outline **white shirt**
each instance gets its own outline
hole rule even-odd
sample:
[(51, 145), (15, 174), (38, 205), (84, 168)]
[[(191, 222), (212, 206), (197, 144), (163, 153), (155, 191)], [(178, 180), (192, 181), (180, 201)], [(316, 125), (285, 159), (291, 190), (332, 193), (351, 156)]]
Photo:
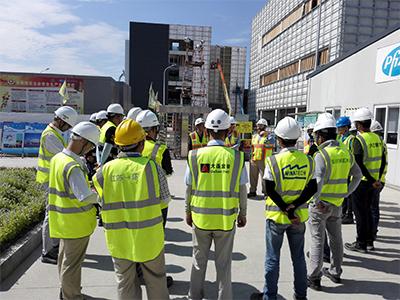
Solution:
[[(58, 137), (53, 134), (47, 134), (44, 138), (44, 145), (45, 149), (54, 155), (62, 151), (64, 147), (63, 143), (62, 143)], [(58, 133), (62, 136), (62, 131), (60, 130), (52, 124), (50, 122), (49, 126)]]

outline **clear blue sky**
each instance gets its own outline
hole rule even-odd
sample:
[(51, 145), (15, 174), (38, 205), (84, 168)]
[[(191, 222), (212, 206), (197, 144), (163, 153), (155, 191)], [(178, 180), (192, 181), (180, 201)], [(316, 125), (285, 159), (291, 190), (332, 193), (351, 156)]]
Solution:
[(251, 32), (251, 22), (256, 13), (266, 4), (267, 0), (126, 0), (41, 0), (29, 1), (29, 6), (27, 0), (16, 0), (12, 1), (4, 1), (0, 24), (4, 30), (0, 30), (0, 71), (19, 71), (38, 72), (48, 67), (52, 73), (64, 73), (105, 75), (117, 78), (124, 67), (124, 41), (129, 35), (129, 21), (151, 22), (173, 24), (207, 25), (212, 26), (212, 44), (243, 46), (249, 47)]

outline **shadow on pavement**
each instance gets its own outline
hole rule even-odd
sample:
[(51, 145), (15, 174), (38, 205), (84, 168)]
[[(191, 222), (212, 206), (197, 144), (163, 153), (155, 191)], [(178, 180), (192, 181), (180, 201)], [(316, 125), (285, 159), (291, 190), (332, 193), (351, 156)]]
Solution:
[[(375, 295), (383, 297), (385, 299), (399, 299), (400, 291), (400, 284), (391, 282), (375, 281), (365, 281), (346, 279), (342, 279), (342, 284), (335, 287), (323, 287), (322, 291), (327, 293), (350, 294), (355, 294), (360, 295), (364, 294), (369, 295)], [(348, 298), (351, 299), (351, 295), (348, 295)]]
[[(183, 256), (192, 257), (192, 246), (185, 246), (168, 243), (165, 246), (165, 253), (173, 254), (179, 256)], [(236, 252), (233, 252), (232, 256), (232, 260), (238, 261), (242, 261), (246, 259), (247, 258), (244, 254)], [(215, 251), (210, 250), (210, 253), (209, 260), (213, 260), (215, 259), (214, 252)]]
[(175, 274), (184, 272), (186, 269), (180, 266), (171, 264), (166, 264), (166, 273), (171, 274)]
[(192, 240), (192, 235), (189, 233), (180, 229), (172, 228), (174, 229), (166, 228), (165, 231), (165, 239), (166, 241), (175, 242), (188, 242)]
[(379, 223), (379, 227), (383, 227), (395, 229), (400, 229), (400, 222), (394, 222), (380, 221)]
[(380, 200), (380, 205), (398, 205), (398, 203), (392, 202), (388, 202)]
[(20, 277), (24, 275), (27, 270), (36, 262), (40, 256), (41, 258), (41, 246), (40, 246), (18, 266), (10, 275), (7, 279), (0, 283), (0, 291), (7, 291), (11, 289), (14, 285), (20, 278)]
[[(248, 284), (240, 282), (232, 282), (233, 295), (233, 299), (241, 300), (242, 299), (249, 299), (251, 294), (255, 292), (259, 292), (257, 288)], [(171, 299), (188, 299), (187, 297), (189, 289), (189, 281), (174, 281), (174, 285), (170, 287), (170, 295), (184, 296), (176, 298), (171, 297)], [(205, 291), (204, 299), (217, 299), (218, 288), (215, 282), (205, 281), (204, 289)]]
[(345, 253), (344, 258), (353, 260), (355, 261), (351, 261), (345, 260), (342, 265), (356, 267), (382, 272), (387, 274), (391, 274), (400, 275), (400, 259), (396, 259), (394, 260), (388, 261), (372, 258), (356, 256)]
[(186, 200), (182, 197), (172, 196), (172, 200), (177, 200), (179, 201)]
[(89, 295), (83, 294), (85, 300), (87, 299), (88, 300), (113, 300), (108, 298), (93, 297)]
[(255, 197), (248, 198), (248, 200), (257, 201), (261, 201), (265, 200), (265, 196), (259, 195), (258, 195)]
[(183, 218), (177, 217), (170, 217), (172, 218), (167, 218), (167, 222), (182, 222), (183, 220)]
[(106, 271), (114, 271), (113, 262), (111, 256), (107, 255), (86, 254), (84, 262), (82, 263), (82, 267), (96, 269)]
[(397, 206), (380, 206), (380, 211), (385, 211), (394, 213), (396, 212), (400, 212), (400, 208)]

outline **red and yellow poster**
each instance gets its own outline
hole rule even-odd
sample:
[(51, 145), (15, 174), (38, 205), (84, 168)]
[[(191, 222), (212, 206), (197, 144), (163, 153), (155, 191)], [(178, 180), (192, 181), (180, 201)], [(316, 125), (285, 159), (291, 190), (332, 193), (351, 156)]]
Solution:
[(73, 78), (41, 76), (0, 74), (0, 112), (19, 112), (42, 113), (52, 113), (59, 107), (63, 105), (63, 99), (58, 92), (65, 79), (67, 82), (67, 88), (69, 99), (66, 104), (76, 109), (79, 113), (83, 113), (84, 107), (84, 102), (83, 79)]

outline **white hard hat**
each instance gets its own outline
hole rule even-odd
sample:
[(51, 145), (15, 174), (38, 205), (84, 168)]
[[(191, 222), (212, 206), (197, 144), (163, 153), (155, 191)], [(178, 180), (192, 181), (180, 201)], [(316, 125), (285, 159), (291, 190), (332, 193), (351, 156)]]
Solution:
[(274, 131), (275, 135), (285, 140), (297, 140), (301, 135), (301, 130), (299, 126), (295, 120), (291, 117), (286, 117), (281, 120), (278, 123)]
[(107, 117), (107, 111), (103, 110), (99, 111), (96, 115), (96, 120), (105, 120), (109, 119)]
[(137, 115), (136, 120), (143, 128), (149, 128), (160, 125), (159, 121), (155, 113), (149, 110), (143, 110)]
[(371, 132), (376, 132), (383, 131), (383, 128), (381, 124), (379, 124), (381, 123), (375, 120), (372, 120), (370, 128)]
[(336, 121), (332, 114), (328, 113), (323, 113), (319, 115), (314, 127), (313, 131), (315, 132), (323, 129), (334, 128), (336, 128)]
[(268, 126), (268, 123), (266, 119), (262, 118), (255, 124), (258, 125)]
[(138, 115), (142, 110), (140, 107), (134, 107), (130, 109), (127, 115), (127, 118), (131, 119), (135, 121), (136, 121), (136, 118)]
[(213, 132), (218, 132), (220, 130), (225, 130), (229, 128), (230, 126), (230, 118), (228, 114), (224, 111), (220, 109), (216, 109), (212, 111), (208, 115), (206, 119), (205, 126), (208, 129), (212, 129), (215, 131)]
[(89, 119), (91, 122), (95, 122), (96, 121), (97, 113), (93, 113), (93, 115), (92, 113)]
[(237, 122), (233, 116), (231, 116), (230, 119), (230, 123), (231, 125), (236, 124), (237, 124)]
[(110, 114), (117, 114), (124, 115), (124, 111), (121, 105), (116, 103), (112, 104), (110, 104), (107, 108), (107, 113)]
[(309, 130), (314, 129), (315, 124), (314, 123), (310, 123), (307, 127), (306, 129)]
[(371, 111), (366, 107), (362, 107), (355, 111), (351, 117), (351, 121), (353, 122), (360, 121), (372, 120), (373, 119), (373, 115)]
[(350, 131), (357, 131), (357, 129), (354, 122), (353, 123), (352, 121), (351, 126), (349, 130)]
[(197, 118), (195, 121), (195, 126), (199, 125), (200, 124), (205, 123), (205, 120), (202, 118)]
[(63, 106), (59, 108), (54, 112), (56, 116), (65, 122), (72, 127), (75, 126), (77, 119), (77, 112), (71, 107), (67, 106)]
[(98, 127), (94, 124), (86, 121), (79, 123), (73, 127), (71, 131), (75, 134), (83, 138), (96, 145), (97, 145), (99, 141), (100, 131)]

